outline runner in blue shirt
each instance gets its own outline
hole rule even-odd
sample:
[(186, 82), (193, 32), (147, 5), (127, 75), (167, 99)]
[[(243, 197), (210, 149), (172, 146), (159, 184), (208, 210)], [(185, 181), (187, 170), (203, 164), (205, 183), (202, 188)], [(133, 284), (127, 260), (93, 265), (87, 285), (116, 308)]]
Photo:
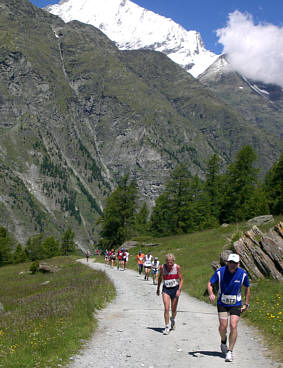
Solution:
[[(237, 325), (240, 318), (240, 314), (246, 310), (249, 306), (250, 286), (248, 276), (246, 271), (239, 267), (240, 259), (238, 254), (230, 254), (227, 261), (227, 265), (218, 269), (211, 278), (208, 283), (208, 288), (209, 298), (211, 302), (214, 302), (215, 298), (212, 285), (217, 283), (219, 287), (217, 303), (219, 322), (219, 331), (221, 338), (221, 350), (226, 356), (225, 360), (229, 363), (233, 361), (232, 351), (237, 339)], [(227, 347), (227, 337), (228, 315), (230, 316), (229, 350)], [(242, 307), (241, 292), (241, 288), (243, 284), (245, 288), (245, 303)]]

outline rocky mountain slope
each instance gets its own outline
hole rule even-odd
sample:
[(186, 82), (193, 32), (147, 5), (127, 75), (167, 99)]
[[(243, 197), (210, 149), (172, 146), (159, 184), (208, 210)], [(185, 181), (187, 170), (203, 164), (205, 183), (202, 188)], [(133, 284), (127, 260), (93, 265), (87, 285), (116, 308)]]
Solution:
[(221, 55), (207, 70), (198, 77), (199, 81), (209, 88), (226, 103), (235, 109), (253, 125), (261, 128), (273, 134), (281, 139), (283, 138), (283, 89), (278, 85), (262, 83), (264, 82), (250, 80), (242, 75), (232, 70), (231, 66), (226, 59), (226, 55)]
[(118, 48), (122, 50), (130, 50), (145, 49), (158, 51), (163, 53), (186, 70), (195, 77), (201, 73), (217, 59), (217, 55), (205, 49), (200, 33), (193, 30), (188, 31), (172, 20), (145, 9), (129, 0), (109, 0), (105, 1), (95, 0), (85, 0), (81, 1), (73, 0), (61, 0), (58, 4), (47, 6), (46, 9), (52, 13), (59, 16), (66, 22), (74, 20), (78, 20), (84, 23), (92, 25), (99, 29), (115, 42)]
[(151, 204), (161, 190), (170, 170), (179, 162), (186, 162), (192, 174), (203, 176), (208, 157), (215, 152), (219, 154), (225, 167), (243, 145), (251, 144), (260, 157), (260, 167), (264, 173), (279, 156), (280, 145), (274, 136), (258, 128), (251, 128), (249, 123), (237, 112), (219, 99), (183, 69), (163, 54), (147, 50), (133, 51), (121, 51), (100, 30), (76, 21), (65, 24), (61, 19), (32, 5), (28, 0), (0, 0), (0, 218), (0, 224), (8, 228), (23, 243), (30, 235), (40, 232), (58, 234), (69, 226), (74, 229), (78, 242), (86, 244), (97, 236), (96, 220), (101, 214), (105, 198), (117, 184), (120, 178), (127, 173), (136, 180), (142, 196)]

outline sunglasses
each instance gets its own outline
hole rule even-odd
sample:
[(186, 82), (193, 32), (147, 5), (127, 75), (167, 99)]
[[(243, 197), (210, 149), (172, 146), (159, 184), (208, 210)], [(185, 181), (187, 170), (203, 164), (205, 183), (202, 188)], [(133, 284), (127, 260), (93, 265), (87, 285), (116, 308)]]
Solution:
[(237, 262), (232, 261), (228, 261), (228, 263), (235, 264), (237, 264)]

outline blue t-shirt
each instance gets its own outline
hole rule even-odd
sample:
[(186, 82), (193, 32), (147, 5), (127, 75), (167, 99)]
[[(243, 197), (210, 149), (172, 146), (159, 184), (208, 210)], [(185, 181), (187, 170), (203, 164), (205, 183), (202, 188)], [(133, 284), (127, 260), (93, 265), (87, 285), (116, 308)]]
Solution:
[(241, 305), (241, 288), (243, 284), (246, 288), (250, 285), (247, 272), (241, 268), (237, 268), (235, 273), (231, 273), (228, 268), (228, 266), (223, 266), (216, 271), (210, 280), (211, 284), (218, 283), (219, 287), (217, 304), (227, 307), (233, 306), (237, 306)]

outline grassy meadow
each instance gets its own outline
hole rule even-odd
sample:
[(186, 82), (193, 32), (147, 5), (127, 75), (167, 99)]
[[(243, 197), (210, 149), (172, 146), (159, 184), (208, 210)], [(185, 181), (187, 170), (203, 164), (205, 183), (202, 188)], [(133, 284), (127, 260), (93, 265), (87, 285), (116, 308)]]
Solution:
[(115, 295), (114, 287), (104, 273), (95, 271), (75, 261), (75, 258), (67, 257), (58, 257), (46, 261), (57, 271), (53, 273), (37, 273), (33, 275), (29, 273), (30, 263), (0, 267), (0, 302), (4, 305), (5, 313), (0, 316), (0, 367), (11, 368), (27, 368), (46, 367), (50, 368), (63, 366), (90, 336), (97, 324), (93, 314), (95, 310), (103, 308)]
[[(137, 269), (135, 257), (140, 248), (145, 254), (149, 249), (154, 257), (158, 255), (160, 262), (164, 262), (164, 258), (167, 253), (172, 252), (176, 257), (176, 263), (181, 265), (184, 278), (184, 285), (183, 290), (192, 296), (208, 302), (208, 297), (206, 293), (207, 282), (214, 272), (210, 264), (214, 261), (219, 261), (219, 254), (223, 249), (230, 249), (233, 241), (237, 240), (243, 232), (248, 230), (251, 226), (245, 223), (241, 223), (195, 233), (157, 239), (147, 238), (136, 240), (146, 243), (159, 243), (159, 246), (130, 248), (130, 255), (129, 268)], [(283, 294), (283, 283), (274, 280), (266, 279), (251, 283), (251, 288), (250, 307), (243, 317), (249, 323), (256, 327), (263, 335), (273, 354), (273, 358), (283, 360)], [(271, 227), (283, 220), (283, 216), (275, 218), (274, 224), (269, 224), (259, 227), (263, 232), (267, 232)]]

